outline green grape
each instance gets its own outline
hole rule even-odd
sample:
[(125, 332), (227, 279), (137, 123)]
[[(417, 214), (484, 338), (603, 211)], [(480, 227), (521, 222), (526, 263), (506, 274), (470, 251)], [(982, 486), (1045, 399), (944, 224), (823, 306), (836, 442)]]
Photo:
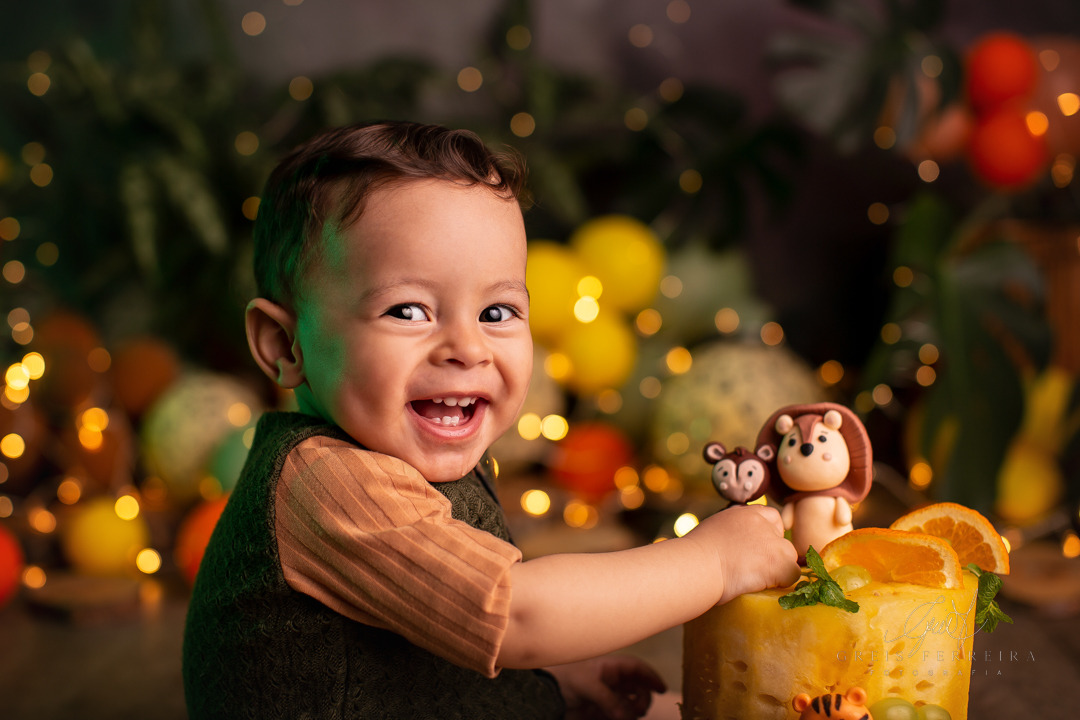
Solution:
[(951, 716), (949, 712), (941, 706), (933, 704), (927, 704), (918, 708), (918, 720), (951, 720)]
[(875, 720), (919, 720), (919, 712), (910, 701), (898, 697), (889, 697), (876, 702), (867, 709)]
[(863, 566), (855, 564), (839, 566), (828, 574), (841, 586), (842, 590), (846, 593), (861, 587), (871, 582), (871, 577), (869, 573)]

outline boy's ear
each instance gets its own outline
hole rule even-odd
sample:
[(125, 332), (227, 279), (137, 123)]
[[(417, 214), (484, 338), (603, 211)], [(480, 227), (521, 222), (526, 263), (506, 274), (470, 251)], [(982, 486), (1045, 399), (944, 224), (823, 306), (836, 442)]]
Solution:
[(246, 331), (250, 351), (256, 362), (266, 375), (283, 388), (295, 388), (304, 382), (302, 351), (296, 338), (296, 318), (290, 311), (264, 298), (256, 298), (248, 304), (245, 317)]

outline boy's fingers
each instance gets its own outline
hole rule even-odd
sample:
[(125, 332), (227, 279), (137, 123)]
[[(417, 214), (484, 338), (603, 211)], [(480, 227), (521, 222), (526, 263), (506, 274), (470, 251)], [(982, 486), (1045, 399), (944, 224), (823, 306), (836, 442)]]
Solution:
[(787, 587), (797, 582), (801, 576), (801, 568), (797, 562), (789, 565), (786, 575), (782, 578), (778, 587)]
[(776, 529), (782, 537), (784, 531), (784, 526), (779, 511), (771, 507), (757, 506), (761, 508), (763, 515)]

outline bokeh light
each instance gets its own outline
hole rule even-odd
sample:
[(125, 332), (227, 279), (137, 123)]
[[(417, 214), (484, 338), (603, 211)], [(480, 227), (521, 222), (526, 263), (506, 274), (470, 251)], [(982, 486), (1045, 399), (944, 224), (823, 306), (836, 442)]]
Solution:
[(10, 459), (18, 459), (24, 454), (26, 447), (26, 443), (22, 436), (16, 433), (9, 433), (0, 440), (0, 454)]
[(668, 77), (661, 82), (658, 88), (658, 91), (662, 99), (669, 103), (674, 102), (680, 99), (684, 92), (684, 85), (680, 79), (673, 77)]
[(553, 441), (558, 441), (565, 437), (569, 429), (569, 425), (565, 418), (559, 415), (553, 414), (544, 417), (542, 421), (541, 430), (542, 435), (546, 438)]
[(42, 534), (50, 534), (56, 530), (57, 522), (55, 515), (48, 510), (42, 507), (34, 507), (27, 512), (27, 521), (31, 528)]
[(541, 516), (547, 513), (551, 507), (551, 499), (546, 491), (539, 489), (531, 489), (524, 492), (521, 497), (520, 502), (522, 509), (527, 513), (534, 516)]
[(297, 101), (304, 101), (310, 98), (314, 91), (314, 85), (311, 79), (305, 76), (297, 76), (292, 79), (288, 86), (288, 91), (291, 98)]
[(835, 385), (841, 381), (844, 375), (844, 367), (839, 361), (833, 360), (828, 360), (819, 367), (818, 374), (822, 382), (827, 385)]
[(676, 519), (673, 526), (674, 532), (677, 537), (683, 537), (692, 530), (699, 524), (699, 520), (693, 513), (684, 513)]
[(883, 341), (887, 344), (895, 344), (901, 339), (902, 335), (900, 326), (896, 323), (891, 322), (885, 324), (882, 328), (880, 334)]
[(927, 159), (919, 163), (917, 170), (918, 175), (921, 180), (928, 183), (936, 181), (940, 175), (940, 168), (937, 162)]
[(692, 355), (686, 347), (677, 346), (668, 351), (665, 357), (665, 363), (669, 371), (674, 374), (683, 374), (689, 371), (693, 363)]
[(596, 508), (586, 503), (575, 500), (568, 503), (564, 509), (563, 515), (564, 521), (569, 527), (586, 530), (595, 527), (599, 521), (599, 513)]
[(647, 308), (639, 313), (635, 319), (635, 326), (642, 335), (647, 336), (653, 335), (661, 329), (662, 325), (662, 316), (658, 311), (652, 308)]
[(700, 191), (703, 185), (703, 178), (700, 172), (695, 169), (687, 169), (682, 172), (679, 177), (679, 186), (682, 191), (687, 194), (694, 194)]
[(138, 500), (133, 495), (125, 494), (118, 497), (114, 504), (114, 510), (117, 516), (124, 520), (132, 520), (139, 516), (140, 510), (140, 505)]
[(575, 303), (574, 308), (574, 315), (577, 320), (583, 323), (591, 323), (598, 317), (600, 310), (598, 301), (594, 297), (588, 296), (580, 297)]
[(714, 323), (718, 331), (725, 334), (729, 334), (734, 332), (738, 329), (740, 322), (740, 318), (738, 312), (732, 308), (728, 307), (718, 310), (714, 317)]
[(682, 281), (679, 277), (674, 275), (667, 275), (660, 280), (660, 291), (663, 296), (672, 299), (676, 298), (683, 293), (684, 285)]
[(897, 287), (905, 288), (910, 286), (914, 280), (914, 274), (910, 267), (904, 266), (899, 266), (894, 269), (892, 278), (894, 283)]
[(142, 572), (146, 574), (152, 574), (157, 572), (162, 566), (162, 560), (160, 554), (155, 550), (151, 548), (144, 548), (137, 553), (136, 558), (136, 567)]
[(919, 461), (913, 464), (909, 472), (909, 483), (913, 488), (921, 490), (926, 488), (931, 484), (933, 477), (933, 472), (931, 466), (927, 463), (923, 461)]
[(31, 94), (39, 97), (45, 95), (51, 87), (51, 80), (49, 76), (42, 72), (34, 72), (27, 78), (27, 87)]
[(691, 16), (691, 9), (689, 3), (684, 0), (672, 0), (667, 4), (666, 12), (668, 19), (674, 23), (681, 24), (688, 22)]
[(896, 134), (892, 127), (885, 126), (880, 126), (874, 131), (873, 138), (876, 146), (884, 150), (890, 150), (895, 146), (896, 140)]
[(782, 326), (778, 323), (774, 321), (770, 321), (765, 323), (761, 328), (760, 335), (762, 342), (770, 346), (774, 346), (778, 345), (783, 341), (784, 333)]
[(532, 40), (531, 32), (527, 27), (520, 25), (514, 25), (507, 30), (506, 37), (507, 44), (511, 49), (520, 51), (528, 48)]
[(624, 115), (624, 124), (629, 130), (637, 132), (643, 130), (647, 127), (649, 120), (648, 113), (643, 109), (639, 107), (633, 107), (626, 111)]
[(248, 131), (243, 131), (238, 133), (234, 141), (234, 146), (237, 152), (243, 156), (250, 156), (256, 153), (259, 147), (259, 138), (254, 132)]
[(519, 419), (517, 425), (517, 430), (520, 437), (527, 440), (535, 440), (541, 437), (542, 433), (542, 418), (535, 413), (530, 412), (522, 415)]
[(31, 589), (39, 589), (45, 586), (47, 579), (47, 574), (40, 566), (34, 565), (28, 565), (23, 569), (22, 578), (23, 585)]
[(243, 32), (250, 36), (255, 36), (259, 35), (265, 31), (267, 24), (265, 16), (261, 13), (256, 11), (252, 11), (245, 14), (241, 21), (241, 27)]
[(468, 66), (463, 68), (458, 72), (456, 80), (459, 88), (466, 92), (474, 92), (480, 89), (483, 83), (483, 76), (481, 72), (478, 68), (472, 66)]
[(629, 29), (628, 38), (631, 44), (638, 48), (645, 48), (652, 44), (654, 38), (654, 34), (652, 28), (645, 24), (636, 24)]
[(519, 112), (512, 117), (510, 123), (511, 132), (515, 135), (523, 138), (532, 135), (536, 127), (535, 119), (528, 112)]
[(867, 215), (870, 222), (876, 225), (882, 225), (888, 221), (890, 214), (889, 208), (884, 203), (878, 202), (874, 202), (867, 208)]
[(659, 396), (662, 389), (662, 384), (660, 380), (654, 376), (645, 376), (639, 383), (639, 390), (642, 396), (648, 399), (654, 399)]
[(8, 216), (0, 219), (0, 239), (7, 241), (11, 241), (17, 239), (21, 231), (21, 224), (16, 218)]

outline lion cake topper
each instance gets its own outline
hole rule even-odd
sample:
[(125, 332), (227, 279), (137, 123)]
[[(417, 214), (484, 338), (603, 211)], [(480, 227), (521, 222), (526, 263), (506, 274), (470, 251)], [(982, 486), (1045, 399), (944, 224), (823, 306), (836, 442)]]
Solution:
[(791, 540), (802, 557), (811, 544), (818, 550), (832, 540), (852, 530), (852, 504), (861, 501), (869, 492), (872, 480), (872, 448), (864, 426), (850, 409), (835, 402), (786, 406), (774, 412), (761, 429), (757, 441), (758, 447), (767, 446), (774, 448), (768, 494), (771, 499), (783, 505), (781, 514), (786, 528), (791, 530)]

